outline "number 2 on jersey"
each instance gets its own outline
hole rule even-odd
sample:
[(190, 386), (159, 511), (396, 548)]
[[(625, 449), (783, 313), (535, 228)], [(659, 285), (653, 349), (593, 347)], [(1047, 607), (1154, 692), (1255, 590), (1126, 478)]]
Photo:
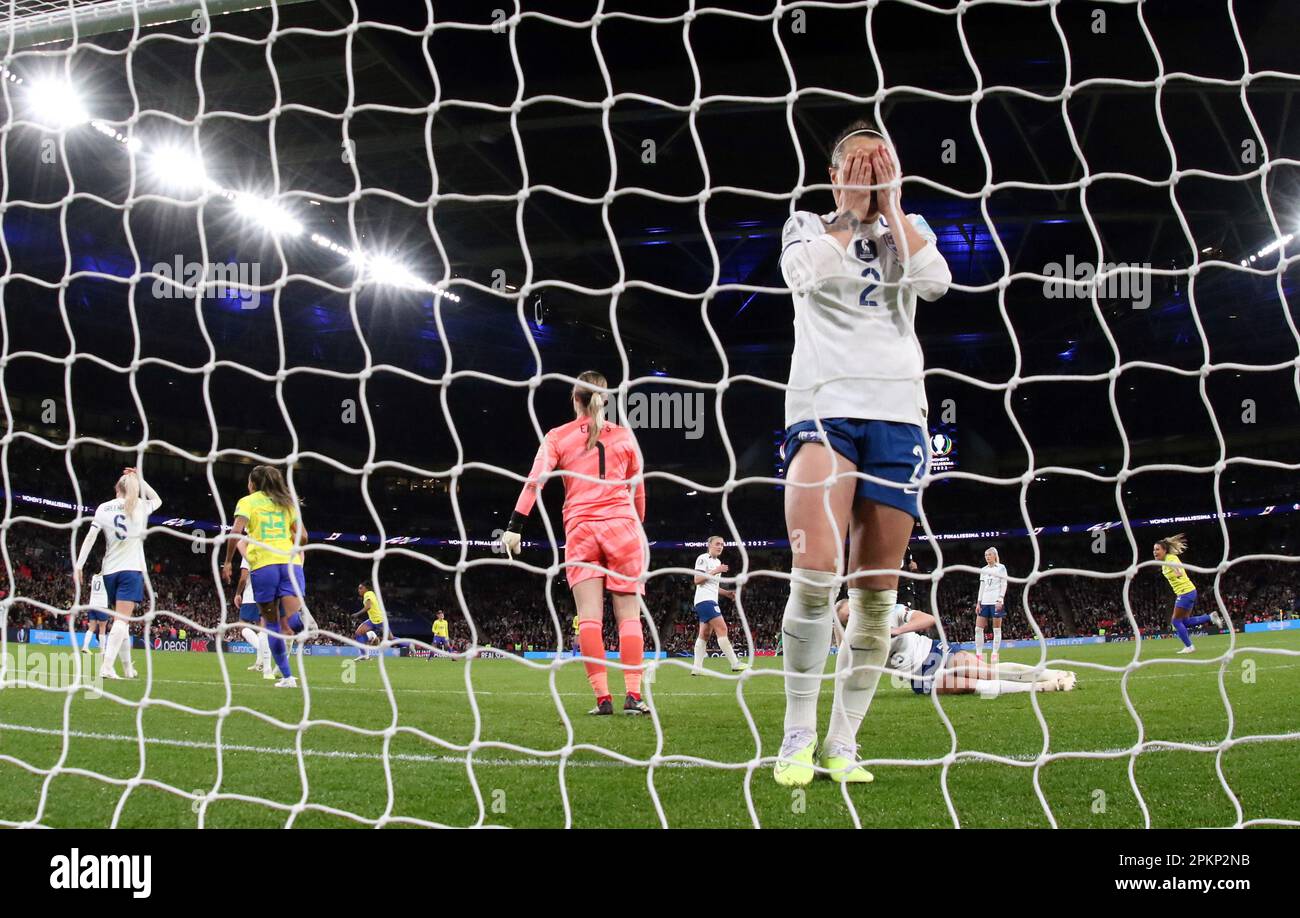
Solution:
[(878, 305), (876, 301), (870, 298), (872, 293), (878, 285), (881, 279), (879, 271), (873, 267), (868, 267), (862, 271), (862, 277), (874, 282), (866, 284), (860, 294), (859, 303), (863, 306), (874, 307)]

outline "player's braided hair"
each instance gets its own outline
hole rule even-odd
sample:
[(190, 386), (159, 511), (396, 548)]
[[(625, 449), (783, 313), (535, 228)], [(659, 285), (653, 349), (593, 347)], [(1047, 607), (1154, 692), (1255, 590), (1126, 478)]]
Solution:
[(586, 448), (591, 450), (596, 443), (603, 425), (605, 400), (603, 390), (607, 388), (607, 379), (599, 371), (585, 371), (578, 376), (571, 397), (580, 404), (580, 416), (586, 416), (589, 421)]

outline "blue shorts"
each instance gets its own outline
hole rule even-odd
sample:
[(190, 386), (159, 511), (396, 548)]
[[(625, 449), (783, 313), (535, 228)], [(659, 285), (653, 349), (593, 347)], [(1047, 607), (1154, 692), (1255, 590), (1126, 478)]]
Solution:
[(434, 648), (446, 651), (449, 647), (448, 639), (440, 636), (436, 636), (433, 638), (432, 645)]
[(124, 601), (139, 603), (143, 602), (144, 596), (144, 584), (142, 572), (137, 571), (122, 571), (114, 573), (102, 575), (110, 609), (114, 608), (117, 602)]
[(717, 601), (704, 601), (694, 607), (694, 611), (698, 619), (701, 624), (706, 623), (722, 615)]
[(382, 621), (378, 623), (372, 621), (368, 618), (365, 618), (358, 626), (358, 631), (366, 628), (378, 634), (382, 635), (384, 630), (384, 624)]
[[(918, 483), (926, 470), (929, 456), (928, 439), (921, 427), (908, 423), (844, 418), (829, 418), (821, 421), (831, 448), (854, 464), (860, 472), (910, 487), (891, 487), (872, 481), (858, 480), (855, 495), (906, 512), (919, 521)], [(816, 423), (810, 420), (796, 423), (787, 429), (781, 450), (787, 468), (803, 443), (822, 441)]]
[(252, 603), (243, 603), (240, 607), (240, 621), (248, 623), (261, 623), (261, 614), (259, 606), (254, 602)]
[[(938, 639), (933, 639), (931, 649), (916, 678), (912, 680), (912, 690), (919, 695), (929, 694), (933, 686), (934, 678), (933, 674), (942, 659), (947, 646)], [(949, 651), (949, 659), (954, 655)]]
[(305, 597), (305, 577), (302, 566), (282, 563), (266, 565), (250, 571), (250, 580), (253, 589), (254, 601), (259, 604), (273, 602), (287, 596)]
[(1197, 591), (1194, 589), (1188, 593), (1177, 596), (1174, 606), (1175, 609), (1182, 609), (1191, 610), (1195, 605), (1197, 598)]
[(978, 616), (990, 619), (999, 619), (1005, 616), (1005, 606), (1000, 611), (995, 604), (985, 604), (979, 606)]
[(91, 622), (110, 621), (110, 615), (106, 610), (92, 609), (88, 612), (88, 617)]

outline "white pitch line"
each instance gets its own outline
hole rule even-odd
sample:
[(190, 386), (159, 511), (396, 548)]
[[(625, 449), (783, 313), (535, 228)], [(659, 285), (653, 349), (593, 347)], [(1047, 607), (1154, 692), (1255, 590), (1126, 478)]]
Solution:
[[(450, 764), (463, 766), (467, 763), (464, 755), (435, 755), (404, 753), (389, 754), (306, 749), (301, 754), (306, 757), (349, 760), (388, 761), (419, 764)], [(299, 753), (295, 748), (223, 744), (193, 740), (153, 737), (144, 737), (143, 742), (148, 745), (211, 751), (240, 752), (288, 757), (296, 757)], [(0, 722), (0, 731), (138, 745), (141, 739), (133, 735), (58, 730), (27, 725)], [(485, 767), (559, 767), (560, 759), (557, 751), (556, 757), (484, 758), (474, 757), (473, 765)], [(747, 766), (748, 762), (727, 763), (729, 767), (686, 761), (657, 762), (655, 768), (710, 768), (716, 770), (739, 770)], [(647, 764), (632, 764), (616, 761), (591, 761), (570, 759), (566, 762), (569, 768), (648, 768)], [(1104, 750), (1067, 750), (1067, 752), (1091, 755), (1118, 756), (1132, 751), (1132, 747), (1116, 747)], [(999, 757), (1027, 762), (1038, 760), (1039, 754), (1018, 753)], [(1141, 755), (1180, 750), (1153, 748), (1142, 751)], [(1211, 743), (1191, 743), (1209, 750), (1218, 746)], [(961, 750), (958, 754), (969, 753), (976, 750)], [(924, 767), (940, 767), (927, 762)]]

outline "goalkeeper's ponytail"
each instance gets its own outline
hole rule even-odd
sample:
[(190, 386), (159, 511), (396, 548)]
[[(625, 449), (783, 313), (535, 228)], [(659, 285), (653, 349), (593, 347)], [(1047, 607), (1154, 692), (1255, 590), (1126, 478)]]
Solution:
[(586, 448), (590, 449), (595, 446), (604, 423), (605, 396), (602, 390), (607, 388), (607, 379), (597, 371), (585, 371), (578, 376), (572, 394), (578, 416), (588, 418), (588, 432)]

